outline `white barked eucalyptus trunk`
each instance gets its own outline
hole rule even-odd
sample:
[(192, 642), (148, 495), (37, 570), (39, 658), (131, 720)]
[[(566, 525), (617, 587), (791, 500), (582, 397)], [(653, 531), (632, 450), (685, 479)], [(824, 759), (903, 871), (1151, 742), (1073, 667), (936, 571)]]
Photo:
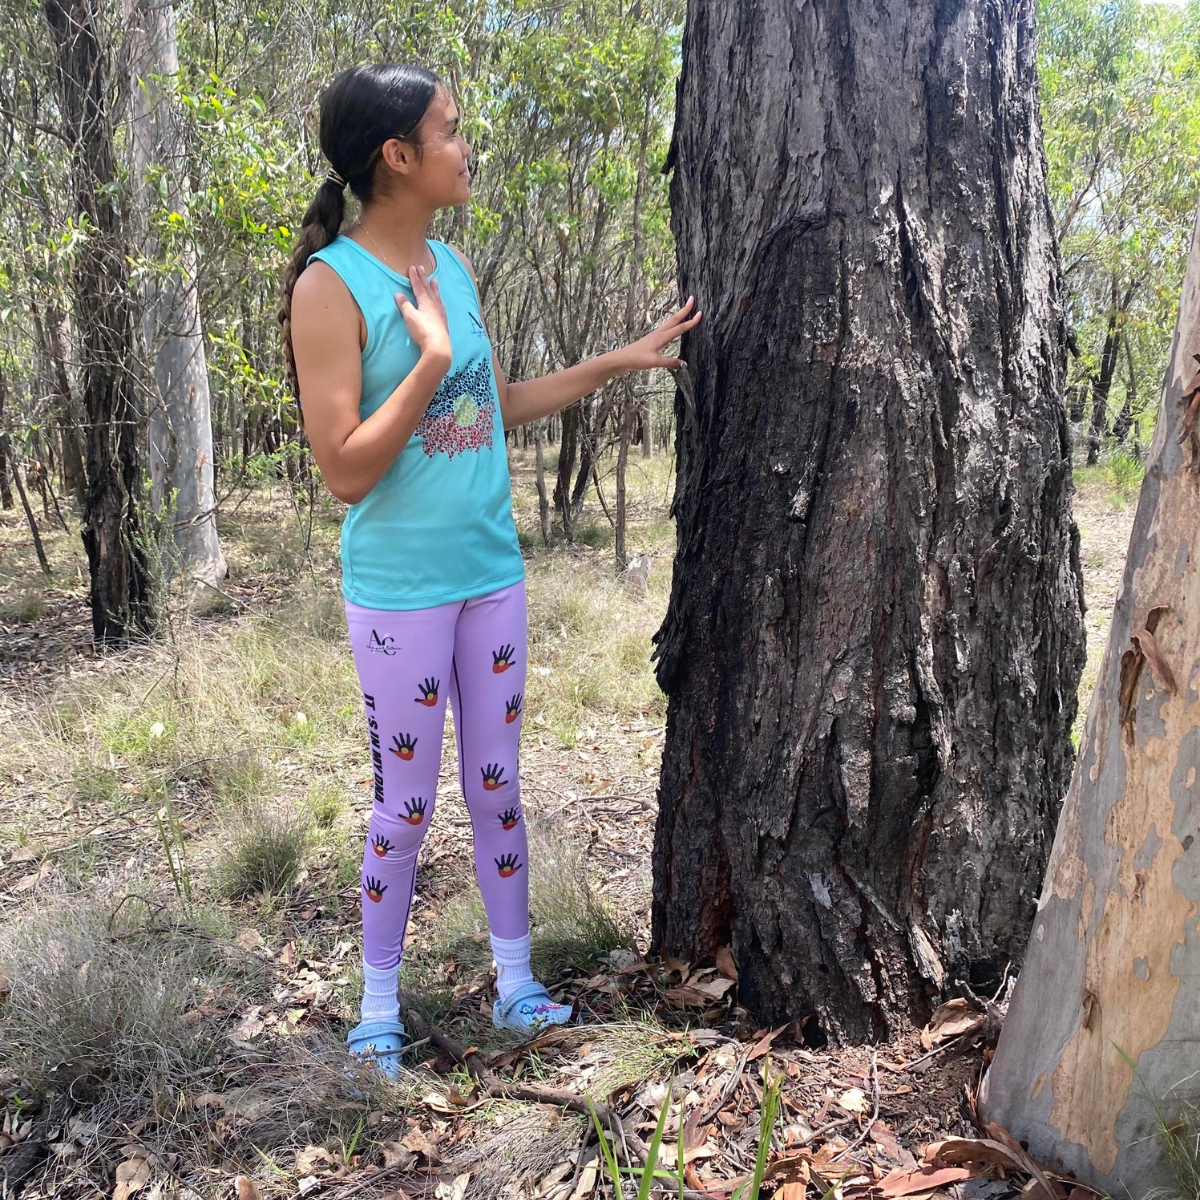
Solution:
[(1026, 957), (993, 1063), (980, 1090), (985, 1119), (1001, 1122), (1046, 1164), (1066, 1167), (1087, 1183), (1116, 1196), (1142, 1197), (1152, 1188), (1174, 1184), (1158, 1130), (1160, 1115), (1175, 1122), (1200, 1090), (1200, 529), (1200, 393), (1196, 393), (1200, 348), (1200, 223), (1193, 238), (1159, 416), (1133, 527), (1125, 570), (1074, 776), (1065, 801)]
[[(216, 586), (228, 573), (216, 528), (210, 395), (196, 281), (197, 263), (194, 248), (185, 242), (169, 274), (144, 277), (142, 284), (143, 329), (159, 392), (149, 422), (149, 462), (152, 505), (159, 512), (169, 486), (178, 490), (174, 523), (180, 575)], [(173, 211), (186, 212), (188, 190), (179, 114), (169, 91), (151, 77), (178, 71), (173, 6), (163, 0), (126, 0), (131, 40), (132, 145), (134, 173), (143, 194), (139, 207), (143, 253), (157, 258), (158, 243), (145, 218), (149, 205), (160, 203), (159, 194), (149, 192), (148, 179), (156, 167), (164, 171), (167, 201)]]

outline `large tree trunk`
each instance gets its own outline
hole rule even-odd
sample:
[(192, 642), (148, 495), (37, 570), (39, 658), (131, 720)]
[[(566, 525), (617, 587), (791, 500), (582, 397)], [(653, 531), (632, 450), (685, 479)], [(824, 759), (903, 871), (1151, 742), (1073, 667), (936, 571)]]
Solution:
[(682, 298), (693, 292), (705, 318), (685, 339), (677, 395), (677, 551), (670, 604), (655, 653), (669, 711), (654, 859), (653, 946), (695, 961), (731, 942), (745, 1003), (764, 1022), (816, 1013), (807, 1029), (853, 1040), (885, 1037), (922, 1019), (956, 973), (984, 982), (1020, 953), (1073, 756), (1069, 737), (1084, 654), (1077, 536), (1070, 514), (1071, 475), (1062, 390), (1066, 338), (1035, 98), (1034, 0), (809, 0), (750, 0), (738, 5), (691, 0), (669, 168)]
[[(160, 512), (168, 486), (177, 490), (173, 538), (180, 557), (179, 568), (183, 576), (216, 585), (228, 574), (216, 527), (211, 404), (196, 284), (197, 263), (194, 247), (185, 238), (174, 253), (177, 265), (168, 275), (145, 275), (142, 286), (144, 338), (153, 361), (160, 402), (152, 407), (149, 428), (149, 460), (152, 506)], [(176, 211), (187, 211), (188, 191), (181, 123), (170, 96), (152, 76), (178, 71), (173, 7), (158, 0), (126, 0), (132, 41), (133, 106), (132, 141), (134, 172), (142, 188), (141, 225), (145, 254), (159, 257), (158, 238), (148, 229), (147, 208), (159, 202), (157, 187), (150, 175), (157, 168), (166, 182), (167, 203)]]
[(79, 331), (82, 396), (86, 425), (87, 483), (83, 539), (89, 562), (93, 633), (98, 644), (123, 643), (131, 633), (151, 631), (154, 619), (147, 558), (140, 520), (141, 474), (138, 409), (134, 372), (134, 320), (128, 296), (125, 236), (114, 191), (117, 184), (102, 55), (91, 6), (78, 0), (45, 0), (44, 9), (55, 42), (63, 127), (73, 143), (72, 182), (76, 206), (94, 229), (78, 250), (73, 269), (75, 312)]
[(1196, 356), (1200, 353), (1200, 216), (1198, 211), (1174, 344), (1108, 643), (1089, 710), (1080, 757), (1064, 806), (1026, 958), (981, 1098), (986, 1114), (1029, 1142), (1035, 1157), (1064, 1164), (1088, 1183), (1117, 1195), (1143, 1196), (1151, 1187), (1174, 1184), (1156, 1129), (1155, 1101), (1171, 1123), (1181, 1102), (1194, 1098), (1200, 1066), (1200, 1016), (1194, 984), (1200, 968), (1200, 872), (1197, 861), (1200, 812), (1200, 395)]

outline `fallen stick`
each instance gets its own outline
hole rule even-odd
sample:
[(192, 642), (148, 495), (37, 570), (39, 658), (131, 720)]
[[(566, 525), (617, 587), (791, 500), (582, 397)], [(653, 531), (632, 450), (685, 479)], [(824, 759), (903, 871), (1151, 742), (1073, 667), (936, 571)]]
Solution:
[[(553, 1105), (587, 1116), (591, 1111), (586, 1100), (570, 1092), (504, 1081), (489, 1070), (475, 1050), (467, 1048), (451, 1036), (431, 1025), (417, 1011), (409, 1010), (408, 1020), (420, 1038), (426, 1039), (468, 1069), (490, 1097), (524, 1100), (533, 1103)], [(618, 1115), (607, 1106), (593, 1101), (593, 1105), (600, 1121), (628, 1146), (627, 1157), (641, 1166), (649, 1159), (649, 1149), (633, 1131), (625, 1129)]]

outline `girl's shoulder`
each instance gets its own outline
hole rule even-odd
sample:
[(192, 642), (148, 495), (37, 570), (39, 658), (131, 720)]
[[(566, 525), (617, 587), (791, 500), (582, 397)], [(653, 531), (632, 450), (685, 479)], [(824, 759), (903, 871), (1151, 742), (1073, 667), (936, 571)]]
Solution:
[(438, 245), (445, 248), (449, 253), (448, 257), (466, 277), (471, 284), (478, 299), (478, 287), (472, 265), (466, 255), (456, 247), (447, 242), (430, 239), (432, 241), (436, 241)]

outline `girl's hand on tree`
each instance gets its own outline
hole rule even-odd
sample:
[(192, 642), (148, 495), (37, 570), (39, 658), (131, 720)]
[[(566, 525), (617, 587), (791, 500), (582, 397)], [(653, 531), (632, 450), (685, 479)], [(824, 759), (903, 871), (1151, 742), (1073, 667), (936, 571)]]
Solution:
[(422, 354), (443, 357), (448, 364), (452, 357), (452, 352), (446, 312), (441, 298), (437, 280), (428, 280), (424, 266), (412, 265), (408, 272), (416, 301), (415, 305), (404, 292), (395, 292), (395, 299), (410, 334)]
[(619, 375), (631, 371), (661, 367), (675, 369), (686, 364), (683, 359), (662, 354), (663, 347), (695, 326), (702, 316), (702, 311), (697, 311), (690, 319), (685, 315), (693, 303), (695, 296), (689, 296), (687, 302), (678, 310), (645, 336), (614, 352)]

